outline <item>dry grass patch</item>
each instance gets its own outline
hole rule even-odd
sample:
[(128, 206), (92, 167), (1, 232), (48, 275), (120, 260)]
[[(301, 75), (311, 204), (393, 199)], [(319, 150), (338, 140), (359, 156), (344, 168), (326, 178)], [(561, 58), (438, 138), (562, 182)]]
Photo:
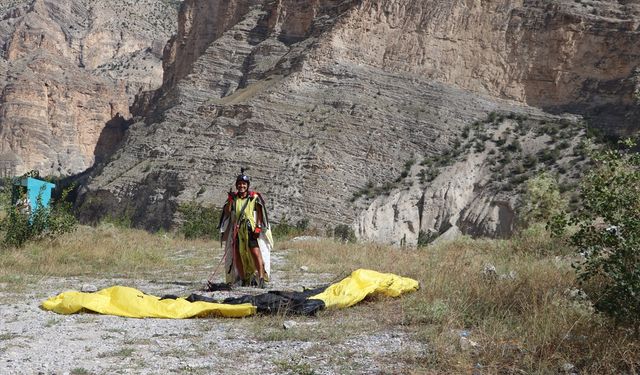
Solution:
[(283, 374), (310, 375), (316, 374), (313, 363), (310, 363), (299, 356), (292, 356), (285, 360), (277, 360), (273, 361), (274, 365), (278, 368), (279, 372)]
[(192, 240), (185, 240), (170, 234), (152, 234), (145, 231), (121, 228), (108, 224), (102, 224), (97, 227), (79, 226), (74, 232), (65, 234), (53, 240), (45, 240), (27, 243), (23, 248), (15, 248), (4, 249), (0, 258), (0, 282), (9, 284), (14, 290), (38, 279), (54, 276), (65, 277), (86, 275), (111, 277), (142, 278), (146, 275), (155, 274), (177, 275), (195, 277), (194, 269), (209, 269), (221, 250), (218, 245), (210, 241)]
[(0, 335), (0, 341), (4, 341), (11, 340), (15, 338), (20, 337), (18, 334), (14, 333), (3, 333), (1, 334)]
[(372, 244), (343, 244), (330, 241), (294, 242), (281, 245), (292, 248), (287, 257), (294, 269), (306, 264), (313, 272), (346, 275), (359, 267), (415, 278), (421, 283), (421, 289), (399, 299), (375, 298), (377, 303), (366, 303), (338, 314), (349, 314), (354, 321), (366, 322), (366, 328), (355, 324), (353, 330), (334, 328), (345, 337), (360, 329), (375, 330), (377, 325), (411, 332), (417, 341), (426, 343), (432, 352), (428, 359), (424, 355), (407, 353), (402, 360), (425, 372), (469, 373), (475, 371), (486, 373), (556, 373), (564, 366), (573, 365), (583, 373), (637, 373), (640, 368), (640, 342), (632, 333), (615, 327), (610, 321), (595, 313), (588, 302), (574, 299), (569, 294), (577, 285), (566, 246), (548, 236), (546, 232), (537, 228), (517, 236), (511, 240), (478, 240), (464, 239), (417, 249), (401, 249)]
[[(285, 258), (285, 276), (306, 265), (311, 273), (305, 277), (312, 279), (333, 275), (337, 281), (359, 267), (414, 278), (420, 282), (422, 289), (395, 299), (375, 295), (350, 309), (323, 311), (316, 317), (284, 316), (258, 316), (228, 323), (230, 331), (247, 332), (259, 341), (315, 342), (332, 345), (349, 345), (349, 338), (374, 336), (383, 332), (400, 332), (430, 352), (405, 350), (396, 358), (400, 369), (413, 369), (418, 373), (556, 373), (567, 364), (573, 365), (582, 373), (638, 373), (640, 366), (640, 341), (632, 333), (618, 328), (605, 318), (595, 313), (588, 303), (567, 293), (577, 287), (570, 256), (565, 247), (537, 227), (510, 240), (497, 241), (464, 239), (417, 249), (402, 249), (374, 244), (343, 244), (329, 240), (279, 243), (275, 254)], [(0, 258), (0, 280), (13, 289), (33, 277), (90, 275), (94, 276), (144, 278), (169, 276), (178, 280), (203, 280), (220, 259), (221, 249), (212, 241), (184, 240), (167, 233), (162, 235), (102, 225), (97, 228), (83, 227), (56, 240), (31, 243), (22, 249), (4, 249)], [(282, 370), (306, 370), (305, 366), (294, 359), (280, 364)], [(299, 324), (290, 329), (283, 329), (283, 322), (290, 319)], [(127, 357), (134, 353), (122, 352), (106, 356)], [(59, 322), (53, 319), (45, 325), (54, 325)]]
[(398, 269), (397, 264), (402, 263), (410, 263), (417, 259), (417, 253), (412, 250), (408, 251), (372, 243), (350, 243), (344, 244), (328, 239), (323, 240), (303, 241), (289, 241), (275, 244), (278, 248), (287, 249), (286, 256), (289, 269), (296, 270), (302, 266), (307, 266), (310, 271), (317, 273), (330, 273), (335, 275), (348, 276), (355, 268), (367, 268), (382, 272), (393, 272)]
[(133, 356), (135, 352), (135, 348), (130, 348), (126, 347), (118, 350), (110, 351), (98, 354), (97, 358), (104, 358), (115, 357), (123, 359), (125, 358), (129, 358)]

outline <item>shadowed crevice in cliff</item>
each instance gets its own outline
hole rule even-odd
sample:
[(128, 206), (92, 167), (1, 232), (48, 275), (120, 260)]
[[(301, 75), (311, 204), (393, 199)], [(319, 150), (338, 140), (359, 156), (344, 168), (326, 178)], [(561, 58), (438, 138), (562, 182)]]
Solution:
[(173, 215), (177, 208), (178, 204), (175, 198), (184, 190), (184, 184), (180, 179), (177, 172), (169, 171), (153, 171), (147, 175), (141, 184), (133, 186), (130, 191), (120, 193), (133, 199), (122, 200), (117, 196), (119, 192), (114, 192), (103, 189), (82, 193), (77, 200), (79, 220), (85, 224), (94, 225), (105, 219), (152, 231), (171, 228)]
[[(456, 224), (460, 230), (462, 234), (474, 237), (507, 238), (512, 234), (515, 228), (516, 220), (516, 214), (511, 206), (509, 202), (504, 202), (493, 200), (490, 205), (490, 209), (486, 212), (496, 211), (492, 214), (495, 216), (495, 225), (491, 226), (487, 224), (489, 215), (481, 217), (475, 217), (472, 215), (468, 215), (468, 208), (463, 209), (460, 214), (461, 217)], [(445, 233), (442, 230), (440, 234)]]
[(101, 164), (107, 160), (117, 149), (120, 145), (125, 136), (127, 130), (134, 120), (130, 119), (126, 119), (118, 113), (114, 117), (106, 123), (100, 134), (94, 152), (94, 164)]
[(606, 137), (613, 140), (621, 138), (637, 136), (640, 132), (640, 104), (624, 103), (619, 102), (615, 103), (605, 103), (599, 104), (595, 102), (589, 103), (577, 103), (561, 106), (544, 107), (544, 111), (555, 114), (570, 113), (580, 114), (590, 128), (596, 129)]
[(633, 69), (633, 73), (628, 77), (604, 80), (606, 79), (587, 78), (581, 84), (579, 90), (579, 96), (569, 103), (563, 104), (545, 104), (540, 106), (545, 112), (556, 114), (571, 113), (583, 116), (588, 126), (594, 128), (612, 138), (632, 136), (640, 131), (640, 98), (636, 98), (640, 89), (640, 63), (637, 68)]
[[(260, 18), (255, 27), (248, 32), (247, 40), (250, 45), (254, 47), (249, 55), (244, 59), (241, 70), (242, 74), (238, 84), (238, 89), (247, 88), (249, 78), (253, 67), (257, 64), (256, 58), (257, 46), (269, 38), (273, 30), (274, 25), (277, 18), (277, 8), (272, 7)], [(261, 76), (257, 79), (265, 78)]]
[(335, 26), (342, 16), (346, 15), (350, 11), (362, 4), (363, 0), (332, 0), (328, 1), (317, 2), (313, 7), (304, 4), (298, 4), (298, 1), (290, 1), (290, 3), (296, 3), (296, 5), (288, 4), (294, 8), (293, 16), (285, 14), (280, 16), (285, 18), (282, 21), (281, 31), (277, 36), (278, 40), (288, 46), (291, 46), (309, 38), (319, 37)]
[(168, 42), (164, 49), (163, 60), (164, 76), (162, 90), (165, 91), (174, 86), (183, 78), (192, 71), (193, 63), (206, 51), (210, 44), (239, 22), (249, 10), (252, 2), (246, 1), (213, 1), (185, 0), (181, 6), (178, 21), (178, 34), (173, 36)]

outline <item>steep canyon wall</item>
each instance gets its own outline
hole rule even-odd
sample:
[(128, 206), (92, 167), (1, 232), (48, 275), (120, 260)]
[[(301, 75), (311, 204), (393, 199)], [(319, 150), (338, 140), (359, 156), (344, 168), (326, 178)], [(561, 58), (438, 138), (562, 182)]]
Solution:
[[(310, 1), (192, 1), (185, 1), (180, 14), (178, 32), (165, 47), (163, 87), (145, 98), (136, 113), (142, 116), (130, 129), (126, 143), (85, 187), (83, 210), (87, 219), (98, 219), (91, 212), (112, 209), (131, 216), (143, 226), (154, 228), (171, 226), (174, 218), (170, 215), (159, 218), (158, 213), (172, 212), (180, 202), (193, 200), (205, 204), (219, 204), (241, 166), (248, 167), (255, 187), (266, 194), (276, 219), (294, 221), (307, 218), (317, 225), (353, 224), (361, 237), (383, 241), (416, 243), (419, 231), (445, 232), (451, 228), (472, 234), (501, 235), (513, 229), (515, 191), (502, 196), (485, 181), (491, 177), (486, 155), (472, 158), (428, 183), (416, 178), (417, 166), (405, 180), (399, 179), (407, 162), (440, 155), (454, 149), (464, 128), (497, 110), (558, 120), (534, 107), (549, 111), (569, 111), (594, 117), (594, 124), (615, 133), (636, 132), (634, 92), (637, 88), (638, 40), (638, 2), (506, 1)], [(352, 199), (365, 185), (379, 186), (399, 180), (390, 191), (372, 201)], [(169, 181), (170, 190), (159, 183)]]
[[(533, 106), (551, 109), (569, 107), (577, 109), (582, 105), (587, 113), (590, 107), (614, 104), (629, 105), (635, 102), (633, 94), (637, 87), (638, 61), (640, 50), (638, 39), (640, 8), (638, 2), (512, 1), (408, 1), (363, 1), (349, 16), (342, 19), (332, 34), (332, 44), (336, 59), (346, 58), (352, 61), (379, 67), (387, 71), (410, 73), (488, 95), (515, 100)], [(633, 122), (627, 122), (627, 126), (634, 127)]]
[(128, 2), (64, 1), (33, 0), (15, 3), (2, 9), (0, 16), (0, 44), (2, 53), (0, 63), (0, 158), (10, 170), (2, 174), (19, 175), (34, 168), (44, 175), (68, 176), (84, 171), (109, 154), (122, 138), (130, 117), (129, 108), (137, 91), (160, 87), (162, 72), (160, 57), (164, 45), (175, 28), (177, 8), (159, 8), (159, 1)]

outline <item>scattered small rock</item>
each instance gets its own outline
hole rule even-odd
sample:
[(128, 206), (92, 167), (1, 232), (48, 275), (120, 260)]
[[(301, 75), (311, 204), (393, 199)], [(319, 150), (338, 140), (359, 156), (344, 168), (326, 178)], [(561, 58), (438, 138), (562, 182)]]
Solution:
[(496, 279), (498, 276), (495, 265), (490, 264), (485, 264), (482, 272), (482, 276), (485, 278), (490, 279)]
[(576, 366), (568, 362), (566, 362), (560, 367), (561, 373), (568, 374), (577, 374)]
[(308, 272), (309, 268), (306, 266), (302, 266), (301, 265), (300, 270), (304, 272)]
[(499, 277), (500, 280), (515, 280), (517, 275), (518, 274), (514, 271), (511, 271), (507, 274), (501, 274)]
[(283, 326), (283, 328), (287, 330), (295, 327), (299, 324), (295, 321), (291, 320), (286, 320), (288, 321), (284, 321)]
[(320, 241), (322, 238), (314, 236), (299, 236), (297, 237), (293, 237), (295, 238), (291, 239), (292, 242), (305, 241)]
[(571, 300), (576, 301), (584, 301), (588, 299), (586, 294), (583, 290), (576, 288), (568, 288), (564, 290), (564, 295)]
[(463, 336), (461, 337), (460, 338), (459, 343), (461, 350), (466, 351), (468, 351), (476, 348), (480, 345), (478, 343)]
[(81, 292), (90, 293), (96, 292), (98, 290), (96, 286), (91, 284), (83, 284), (81, 288)]

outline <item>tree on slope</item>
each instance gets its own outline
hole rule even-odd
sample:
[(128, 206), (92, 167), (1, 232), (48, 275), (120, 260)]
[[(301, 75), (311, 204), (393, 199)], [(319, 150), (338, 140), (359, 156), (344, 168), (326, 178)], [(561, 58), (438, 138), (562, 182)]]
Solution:
[(640, 154), (630, 151), (635, 144), (629, 140), (622, 142), (626, 147), (622, 150), (611, 150), (603, 151), (594, 156), (595, 168), (582, 179), (581, 186), (581, 208), (575, 213), (567, 217), (558, 217), (550, 223), (556, 235), (569, 225), (577, 225), (577, 230), (570, 237), (570, 241), (584, 257), (583, 261), (575, 265), (579, 281), (597, 310), (613, 317), (618, 323), (634, 327), (637, 335), (640, 331)]

